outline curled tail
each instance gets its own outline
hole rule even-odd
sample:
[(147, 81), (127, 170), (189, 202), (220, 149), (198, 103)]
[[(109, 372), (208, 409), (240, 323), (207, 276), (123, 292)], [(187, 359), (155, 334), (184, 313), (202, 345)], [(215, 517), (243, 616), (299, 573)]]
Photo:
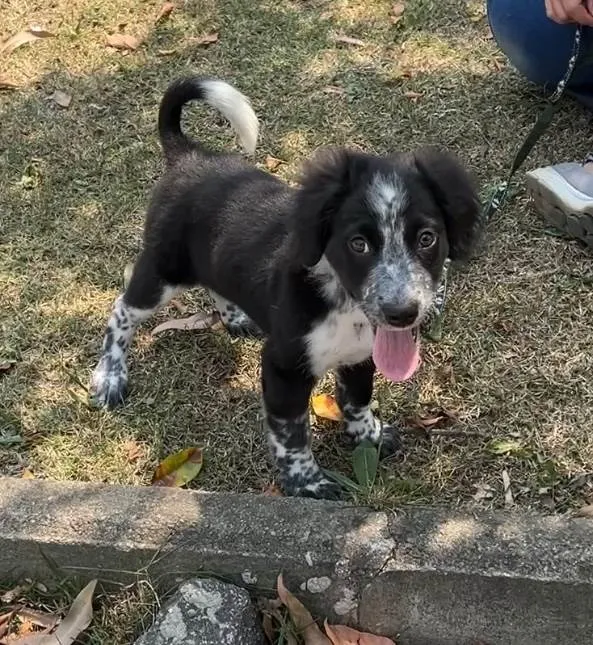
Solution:
[(258, 120), (247, 97), (231, 85), (221, 80), (196, 76), (179, 79), (169, 86), (161, 102), (158, 120), (158, 126), (161, 142), (167, 161), (172, 162), (180, 153), (200, 146), (181, 131), (181, 115), (183, 106), (191, 100), (200, 100), (217, 109), (230, 123), (237, 134), (246, 153), (253, 154), (256, 147), (259, 127)]

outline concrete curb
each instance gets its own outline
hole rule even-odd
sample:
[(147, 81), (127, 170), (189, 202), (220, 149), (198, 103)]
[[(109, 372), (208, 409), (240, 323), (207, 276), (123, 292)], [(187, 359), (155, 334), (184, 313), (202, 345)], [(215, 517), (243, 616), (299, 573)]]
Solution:
[(495, 645), (588, 644), (593, 642), (593, 526), (592, 520), (499, 513), (476, 515), (430, 509), (408, 509), (391, 514), (327, 502), (248, 495), (212, 494), (181, 490), (0, 478), (0, 580), (28, 577), (40, 580), (53, 576), (46, 555), (66, 574), (108, 580), (130, 580), (143, 572), (162, 588), (199, 574), (214, 575), (261, 593), (272, 592), (278, 572), (283, 570), (288, 587), (297, 591), (316, 615), (358, 626), (398, 638), (398, 645)]

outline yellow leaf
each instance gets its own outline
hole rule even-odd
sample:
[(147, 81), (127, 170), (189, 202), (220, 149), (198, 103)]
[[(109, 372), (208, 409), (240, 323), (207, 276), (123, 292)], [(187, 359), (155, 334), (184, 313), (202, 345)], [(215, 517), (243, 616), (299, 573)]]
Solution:
[(326, 620), (324, 626), (327, 634), (331, 640), (332, 645), (395, 645), (394, 641), (388, 638), (373, 635), (368, 633), (364, 633), (354, 629), (340, 625), (329, 625)]
[(203, 461), (202, 449), (195, 447), (190, 447), (169, 456), (160, 463), (154, 474), (152, 484), (154, 486), (179, 487), (183, 486), (196, 477), (201, 470)]
[(342, 414), (334, 397), (327, 394), (321, 394), (312, 397), (311, 401), (313, 410), (316, 416), (322, 418), (334, 421), (341, 421), (343, 417)]
[(279, 574), (277, 581), (278, 596), (282, 602), (287, 608), (291, 618), (297, 630), (304, 640), (305, 645), (331, 645), (331, 643), (314, 621), (310, 613), (305, 607), (293, 594), (288, 591), (283, 582), (282, 574)]

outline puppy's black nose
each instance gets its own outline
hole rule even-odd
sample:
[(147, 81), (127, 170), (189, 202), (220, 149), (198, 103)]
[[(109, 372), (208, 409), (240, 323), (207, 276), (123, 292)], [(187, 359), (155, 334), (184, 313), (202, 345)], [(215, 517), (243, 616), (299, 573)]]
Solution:
[(385, 320), (389, 325), (397, 327), (405, 327), (415, 322), (418, 316), (419, 310), (418, 304), (416, 302), (412, 302), (403, 305), (389, 304), (383, 305), (382, 310)]

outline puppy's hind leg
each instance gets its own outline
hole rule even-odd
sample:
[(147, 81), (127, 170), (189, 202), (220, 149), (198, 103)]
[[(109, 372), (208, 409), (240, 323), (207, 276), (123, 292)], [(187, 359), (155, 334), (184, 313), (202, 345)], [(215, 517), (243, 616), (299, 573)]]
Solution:
[(127, 357), (129, 348), (138, 327), (184, 288), (168, 284), (159, 277), (152, 259), (147, 253), (143, 252), (136, 263), (130, 282), (124, 293), (117, 298), (107, 325), (103, 342), (101, 357), (93, 373), (91, 381), (91, 402), (98, 407), (112, 408), (123, 402), (127, 391), (128, 380)]
[(263, 333), (259, 328), (243, 310), (233, 303), (224, 298), (212, 290), (209, 290), (210, 295), (220, 316), (221, 321), (231, 336), (238, 337), (246, 337), (263, 338)]

